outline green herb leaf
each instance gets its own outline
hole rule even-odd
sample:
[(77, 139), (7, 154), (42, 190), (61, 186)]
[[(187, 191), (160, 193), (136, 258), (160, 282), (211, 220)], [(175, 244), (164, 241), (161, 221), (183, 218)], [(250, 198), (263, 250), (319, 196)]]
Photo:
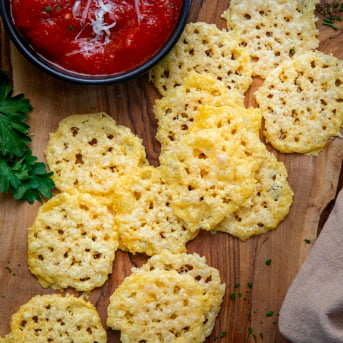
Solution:
[(33, 156), (28, 144), (32, 141), (28, 135), (30, 127), (25, 122), (27, 119), (27, 115), (32, 108), (28, 99), (25, 99), (23, 93), (12, 97), (12, 89), (8, 84), (7, 76), (0, 69), (0, 177), (0, 192), (12, 192), (15, 200), (25, 200), (32, 204), (35, 200), (42, 201), (42, 197), (49, 198), (53, 197), (51, 192), (55, 185), (51, 178), (52, 173), (48, 173), (44, 163), (37, 161), (37, 157)]
[(272, 261), (273, 260), (269, 259), (265, 261), (266, 266), (267, 265), (270, 265)]
[(273, 315), (273, 311), (268, 311), (265, 313), (267, 314), (265, 315), (269, 317)]

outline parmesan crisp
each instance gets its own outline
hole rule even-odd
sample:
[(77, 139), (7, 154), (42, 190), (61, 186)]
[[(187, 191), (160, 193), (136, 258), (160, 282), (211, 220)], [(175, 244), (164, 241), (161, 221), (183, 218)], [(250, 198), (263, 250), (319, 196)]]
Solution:
[(71, 295), (64, 296), (56, 294), (52, 295), (38, 295), (33, 297), (25, 304), (12, 316), (11, 325), (10, 343), (28, 343), (67, 342), (90, 343), (96, 342), (101, 343), (107, 343), (107, 337), (106, 332), (102, 326), (100, 317), (93, 304)]
[(294, 55), (298, 55), (318, 47), (319, 41), (317, 37), (318, 31), (316, 28), (314, 12), (317, 1), (281, 0), (231, 0), (229, 9), (222, 15), (227, 21), (227, 25), (229, 29), (237, 33), (240, 37), (242, 46), (246, 48), (252, 58), (253, 74), (265, 78), (276, 67), (284, 60), (288, 60)]

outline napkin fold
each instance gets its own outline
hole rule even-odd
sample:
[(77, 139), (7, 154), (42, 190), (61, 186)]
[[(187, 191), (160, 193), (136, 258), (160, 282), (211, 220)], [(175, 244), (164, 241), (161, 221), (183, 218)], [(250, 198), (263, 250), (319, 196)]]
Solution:
[(281, 308), (279, 316), (279, 328), (282, 335), (294, 343), (343, 343), (343, 190), (341, 190), (337, 198), (334, 208), (324, 226), (322, 231), (307, 257), (298, 274), (291, 284)]

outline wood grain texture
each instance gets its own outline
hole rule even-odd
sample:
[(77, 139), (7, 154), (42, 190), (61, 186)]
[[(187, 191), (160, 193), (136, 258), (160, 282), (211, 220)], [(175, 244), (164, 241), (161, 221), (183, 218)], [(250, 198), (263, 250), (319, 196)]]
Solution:
[[(202, 231), (197, 238), (188, 244), (188, 251), (206, 256), (208, 263), (218, 268), (227, 286), (225, 299), (213, 333), (206, 342), (249, 342), (284, 343), (288, 341), (279, 334), (277, 323), (277, 315), (287, 290), (316, 239), (329, 213), (338, 191), (342, 186), (343, 139), (333, 139), (317, 157), (292, 154), (287, 155), (275, 153), (279, 160), (284, 162), (288, 170), (290, 184), (295, 193), (294, 202), (289, 215), (276, 231), (242, 242), (224, 233), (211, 234)], [(105, 87), (87, 87), (68, 84), (44, 74), (25, 60), (11, 44), (1, 26), (1, 67), (9, 72), (12, 77), (15, 93), (24, 93), (31, 101), (33, 108), (28, 122), (33, 135), (32, 150), (42, 161), (49, 133), (55, 130), (59, 121), (67, 115), (78, 113), (107, 112), (121, 124), (131, 128), (143, 140), (150, 163), (158, 165), (159, 145), (155, 139), (156, 123), (152, 113), (152, 105), (158, 94), (145, 75), (133, 81)], [(51, 289), (42, 289), (35, 277), (30, 274), (27, 267), (26, 228), (32, 224), (40, 203), (32, 205), (13, 201), (12, 196), (1, 194), (0, 202), (0, 337), (8, 333), (11, 315), (33, 295), (51, 293)], [(109, 296), (129, 273), (131, 267), (140, 265), (147, 259), (141, 255), (133, 256), (118, 250), (110, 279), (103, 287), (92, 292), (89, 299), (96, 305), (105, 326), (106, 310)], [(222, 29), (226, 23), (219, 17), (229, 4), (229, 0), (194, 0), (189, 20), (215, 23)], [(343, 25), (337, 32), (321, 25), (320, 19), (317, 23), (320, 33), (320, 50), (343, 59)], [(253, 92), (262, 83), (256, 79), (246, 98), (246, 105), (255, 105)], [(119, 343), (119, 334), (108, 329), (108, 343)], [(236, 293), (236, 300), (229, 299), (231, 293)], [(266, 316), (266, 311), (273, 311), (273, 317)], [(268, 259), (273, 260), (269, 266), (264, 263)], [(312, 244), (306, 244), (303, 239), (310, 239)], [(216, 339), (224, 330), (225, 337)], [(240, 287), (235, 288), (235, 283), (240, 283)]]

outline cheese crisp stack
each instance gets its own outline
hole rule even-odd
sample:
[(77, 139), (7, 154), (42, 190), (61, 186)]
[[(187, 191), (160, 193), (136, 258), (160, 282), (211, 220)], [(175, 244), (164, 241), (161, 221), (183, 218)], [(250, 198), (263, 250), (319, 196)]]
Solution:
[(61, 295), (38, 295), (33, 297), (25, 304), (12, 316), (11, 325), (11, 332), (7, 337), (7, 343), (41, 343), (52, 342), (103, 343), (107, 342), (106, 331), (103, 329), (99, 315), (94, 306), (90, 303), (82, 299), (70, 295), (66, 296)]
[(76, 188), (81, 191), (96, 194), (103, 194), (111, 192), (114, 189), (119, 177), (128, 173), (135, 167), (147, 164), (145, 150), (140, 139), (132, 133), (130, 129), (126, 127), (118, 125), (111, 117), (104, 113), (93, 114), (75, 115), (67, 117), (61, 121), (56, 132), (51, 134), (46, 151), (46, 157), (50, 170), (54, 172), (53, 178), (57, 188), (61, 191), (69, 191)]
[(273, 154), (269, 153), (259, 169), (256, 173), (256, 179), (257, 181), (255, 190), (245, 206), (241, 206), (234, 212), (226, 216), (219, 225), (217, 225), (213, 230), (227, 232), (239, 238), (244, 241), (252, 236), (262, 234), (276, 228), (278, 225), (287, 215), (293, 199), (293, 193), (287, 181), (287, 171), (283, 163), (277, 161)]
[(172, 196), (172, 207), (176, 215), (182, 219), (190, 230), (194, 232), (200, 228), (210, 230), (224, 218), (226, 214), (233, 212), (253, 193), (256, 180), (254, 174), (264, 159), (266, 152), (265, 146), (260, 141), (257, 135), (242, 130), (241, 133), (231, 132), (224, 127), (205, 129), (190, 133), (169, 145), (160, 155), (160, 166), (165, 182), (169, 185)]
[(296, 0), (231, 0), (229, 9), (222, 15), (227, 21), (228, 28), (239, 34), (241, 41), (241, 45), (245, 47), (251, 56), (253, 67), (253, 74), (264, 78), (276, 67), (284, 60), (289, 60), (293, 55), (297, 55), (319, 47), (319, 41), (316, 36), (318, 32), (315, 25), (314, 11), (317, 0), (302, 1)]
[(159, 168), (150, 167), (137, 168), (136, 172), (126, 176), (118, 186), (115, 191), (113, 197), (114, 209), (116, 213), (115, 219), (119, 231), (120, 241), (120, 247), (133, 253), (145, 253), (148, 255), (154, 255), (166, 250), (173, 252), (184, 252), (188, 241), (194, 238), (197, 232), (193, 233), (186, 229), (184, 224), (173, 212), (171, 205), (171, 196), (161, 177)]
[(168, 270), (166, 271), (174, 270), (181, 274), (186, 274), (192, 276), (197, 283), (203, 288), (205, 293), (209, 295), (210, 307), (205, 316), (206, 317), (204, 325), (205, 335), (206, 337), (211, 334), (214, 326), (216, 317), (218, 314), (222, 303), (226, 285), (221, 283), (219, 272), (216, 268), (211, 267), (207, 265), (205, 257), (202, 257), (197, 254), (188, 254), (184, 253), (180, 254), (172, 254), (168, 252), (163, 252), (162, 254), (151, 257), (146, 264), (141, 267), (141, 270), (150, 271), (157, 270)]
[(190, 72), (181, 85), (175, 88), (170, 89), (164, 96), (155, 101), (154, 109), (154, 113), (157, 120), (158, 126), (156, 137), (161, 144), (163, 149), (171, 142), (175, 140), (179, 140), (189, 129), (195, 119), (198, 115), (199, 109), (205, 104), (216, 107), (227, 106), (244, 106), (244, 99), (243, 95), (233, 90), (228, 90), (223, 83), (208, 75), (199, 74), (195, 72)]
[(264, 135), (274, 148), (284, 153), (302, 153), (316, 155), (323, 149), (329, 138), (340, 135), (340, 129), (343, 124), (343, 62), (331, 55), (327, 55), (319, 51), (298, 55), (291, 60), (283, 62), (273, 73), (268, 76), (263, 85), (255, 94), (257, 102), (262, 111), (265, 121)]
[(38, 279), (43, 287), (51, 287), (60, 291), (71, 286), (79, 291), (84, 291), (88, 292), (95, 288), (103, 285), (112, 271), (112, 265), (118, 245), (118, 235), (114, 228), (113, 215), (106, 205), (101, 203), (101, 198), (81, 193), (70, 194), (60, 193), (41, 206), (34, 222), (28, 231), (28, 262), (30, 270)]
[(189, 72), (194, 71), (200, 74), (207, 74), (223, 82), (228, 89), (233, 89), (244, 94), (247, 90), (252, 82), (252, 69), (249, 55), (245, 49), (239, 45), (239, 41), (236, 35), (223, 30), (218, 29), (216, 25), (198, 22), (187, 24), (184, 31), (179, 40), (168, 55), (157, 65), (151, 70), (150, 75), (152, 81), (161, 94), (165, 95), (167, 91), (182, 84)]
[(110, 302), (108, 309), (107, 325), (113, 329), (121, 331), (121, 342), (126, 343), (149, 342), (154, 343), (161, 342), (178, 342), (197, 343), (205, 341), (204, 325), (205, 315), (209, 310), (209, 296), (205, 294), (203, 288), (189, 275), (179, 273), (173, 270), (169, 271), (156, 269), (152, 271), (144, 271), (138, 270), (125, 279), (110, 297)]

